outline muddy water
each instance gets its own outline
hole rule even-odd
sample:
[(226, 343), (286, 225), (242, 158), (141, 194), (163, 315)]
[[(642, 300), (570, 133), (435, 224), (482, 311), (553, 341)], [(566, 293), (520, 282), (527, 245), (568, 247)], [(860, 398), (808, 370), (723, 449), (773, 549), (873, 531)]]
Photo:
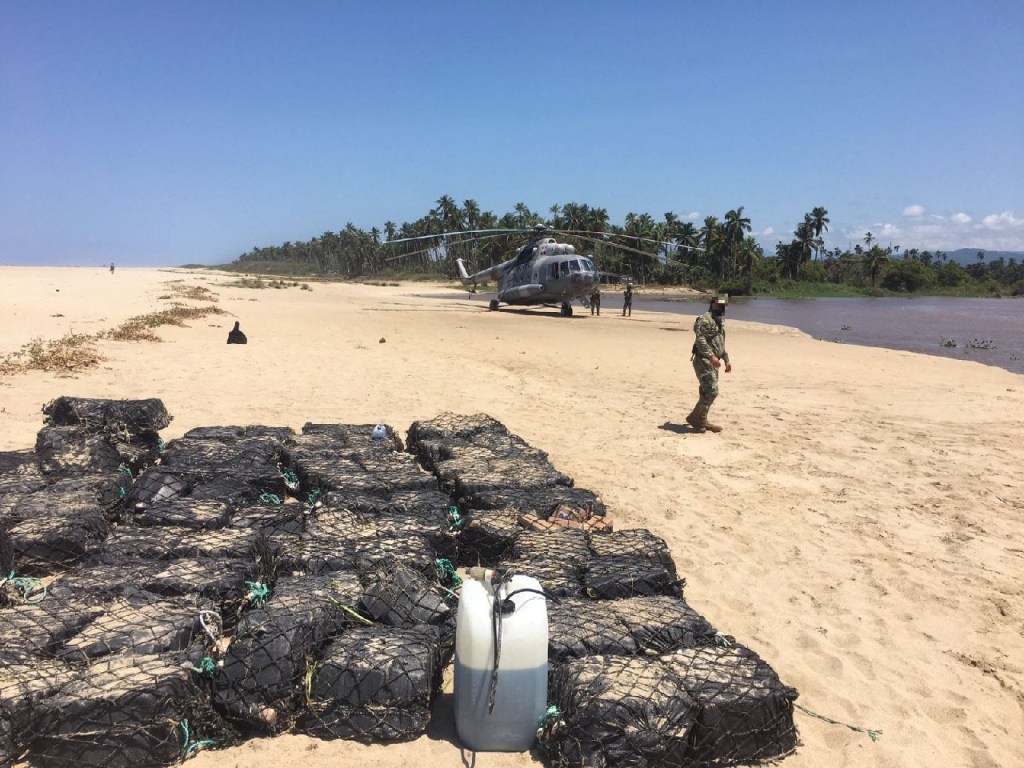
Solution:
[[(960, 359), (969, 359), (1024, 374), (1024, 300), (929, 297), (909, 298), (865, 298), (768, 299), (732, 299), (727, 312), (728, 318), (795, 327), (816, 338), (842, 343), (889, 348)], [(657, 300), (634, 297), (634, 309), (676, 312), (695, 316), (705, 310), (705, 304), (687, 301)], [(614, 311), (613, 298), (601, 307)]]

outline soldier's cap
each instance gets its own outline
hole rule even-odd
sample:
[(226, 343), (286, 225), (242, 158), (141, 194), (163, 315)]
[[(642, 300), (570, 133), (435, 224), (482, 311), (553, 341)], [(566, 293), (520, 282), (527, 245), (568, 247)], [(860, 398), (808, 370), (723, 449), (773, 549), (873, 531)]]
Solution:
[(727, 293), (722, 295), (716, 295), (711, 298), (711, 303), (717, 305), (723, 306), (728, 304), (728, 297)]

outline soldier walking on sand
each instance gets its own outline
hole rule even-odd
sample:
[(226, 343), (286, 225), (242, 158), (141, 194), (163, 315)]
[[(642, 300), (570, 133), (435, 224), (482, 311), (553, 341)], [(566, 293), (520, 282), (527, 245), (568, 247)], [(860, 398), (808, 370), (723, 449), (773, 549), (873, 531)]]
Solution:
[(625, 316), (631, 316), (631, 310), (633, 294), (633, 286), (631, 281), (628, 281), (623, 293), (624, 299), (622, 315)]
[(711, 299), (709, 310), (698, 317), (694, 323), (695, 341), (692, 348), (692, 363), (699, 382), (699, 401), (692, 411), (686, 418), (686, 422), (697, 432), (711, 431), (716, 433), (722, 431), (721, 427), (707, 421), (707, 415), (719, 392), (718, 383), (720, 367), (724, 361), (726, 374), (731, 372), (732, 368), (725, 346), (724, 312), (728, 299), (727, 295), (716, 295)]

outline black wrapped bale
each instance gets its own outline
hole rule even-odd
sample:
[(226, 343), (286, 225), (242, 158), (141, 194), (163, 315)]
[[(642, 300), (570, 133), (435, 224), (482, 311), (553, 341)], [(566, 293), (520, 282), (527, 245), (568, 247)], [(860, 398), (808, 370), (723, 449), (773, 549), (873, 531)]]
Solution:
[(7, 533), (13, 554), (14, 568), (19, 575), (43, 576), (60, 572), (85, 559), (100, 547), (110, 528), (96, 502), (83, 493), (56, 494), (45, 490), (32, 495), (27, 502), (32, 504), (36, 513), (11, 526)]
[(669, 569), (640, 555), (625, 556), (594, 556), (585, 564), (584, 583), (586, 594), (595, 599), (616, 599), (641, 596), (663, 595), (682, 596), (683, 582), (676, 578), (674, 568)]
[(514, 557), (534, 561), (547, 561), (569, 563), (581, 567), (585, 565), (591, 556), (589, 537), (582, 531), (562, 528), (549, 531), (537, 531), (525, 530), (517, 538)]
[(250, 529), (259, 532), (269, 538), (275, 538), (285, 535), (298, 535), (306, 531), (307, 508), (297, 505), (281, 505), (245, 504), (234, 510), (229, 524), (229, 528)]
[(475, 509), (500, 510), (521, 515), (532, 514), (544, 520), (548, 519), (557, 508), (565, 506), (582, 512), (587, 516), (605, 516), (606, 508), (600, 497), (590, 490), (560, 485), (536, 487), (502, 487), (476, 492), (460, 498), (460, 503)]
[(674, 675), (679, 676), (686, 691), (698, 704), (698, 713), (691, 737), (690, 759), (694, 765), (707, 766), (744, 765), (778, 759), (792, 752), (798, 744), (798, 735), (793, 719), (793, 703), (799, 695), (796, 690), (783, 684), (773, 669), (754, 652), (738, 644), (731, 643), (697, 648), (683, 648), (660, 659)]
[(162, 657), (149, 655), (108, 656), (90, 665), (77, 680), (39, 705), (38, 735), (32, 743), (30, 757), (32, 765), (74, 768), (89, 766), (107, 768), (142, 768), (173, 765), (209, 740), (222, 741), (226, 733), (209, 708), (207, 695), (197, 683), (193, 672)]
[(98, 658), (116, 653), (147, 654), (184, 654), (201, 658), (212, 646), (221, 625), (221, 619), (211, 602), (193, 597), (175, 598), (161, 598), (143, 593), (137, 593), (129, 596), (118, 598), (103, 606), (103, 613), (62, 644), (57, 653), (57, 657), (71, 664), (87, 664)]
[(141, 559), (118, 561), (111, 563), (91, 563), (80, 565), (52, 580), (47, 586), (47, 597), (62, 600), (75, 601), (86, 605), (101, 606), (118, 598), (133, 594), (139, 591), (141, 585), (165, 568), (167, 563), (157, 560)]
[(164, 443), (157, 432), (145, 432), (132, 435), (122, 435), (111, 438), (111, 443), (119, 455), (122, 465), (134, 475), (138, 475), (147, 468), (157, 463)]
[(138, 477), (126, 499), (126, 506), (133, 508), (138, 504), (147, 505), (157, 502), (174, 499), (189, 495), (196, 482), (202, 478), (192, 472), (184, 470), (172, 470), (159, 466), (148, 468)]
[(341, 571), (354, 571), (356, 567), (353, 542), (342, 537), (312, 534), (305, 534), (300, 538), (288, 538), (283, 540), (278, 555), (278, 568), (281, 573), (292, 574), (302, 574), (314, 576)]
[(35, 445), (35, 451), (41, 471), (46, 475), (64, 476), (85, 473), (116, 472), (121, 465), (121, 457), (106, 435), (81, 429), (76, 427), (45, 427), (38, 432)]
[(138, 505), (128, 513), (126, 521), (136, 526), (175, 526), (196, 529), (213, 529), (224, 528), (230, 520), (232, 508), (227, 502), (212, 500), (199, 500), (189, 497)]
[(269, 600), (261, 607), (250, 609), (239, 622), (221, 668), (217, 670), (214, 680), (214, 704), (229, 717), (269, 733), (279, 733), (289, 728), (302, 703), (303, 682), (309, 659), (316, 658), (327, 640), (349, 624), (359, 621), (355, 610), (361, 591), (358, 580), (353, 573), (335, 573), (328, 577), (282, 577)]
[(585, 766), (627, 766), (631, 768), (688, 768), (691, 764), (688, 759), (689, 741), (697, 713), (697, 704), (683, 689), (681, 679), (656, 659), (592, 656), (568, 663), (555, 672), (552, 693), (561, 718), (547, 723), (541, 737), (552, 765), (558, 768), (581, 768)]
[(298, 729), (304, 732), (324, 739), (349, 739), (364, 742), (394, 742), (410, 740), (422, 736), (430, 719), (432, 701), (439, 675), (439, 656), (440, 634), (436, 627), (420, 626), (404, 629), (373, 627), (356, 628), (338, 637), (326, 649), (323, 661), (315, 666), (308, 688), (308, 711), (299, 720)]
[(381, 623), (396, 627), (408, 627), (422, 624), (441, 625), (451, 617), (451, 608), (446, 601), (437, 581), (428, 579), (420, 571), (398, 565), (381, 565), (363, 575), (364, 591), (361, 602), (366, 614)]
[(62, 662), (34, 657), (19, 651), (10, 649), (0, 649), (0, 753), (0, 766), (10, 766), (31, 742), (39, 703), (73, 681), (77, 673)]
[(523, 531), (518, 522), (518, 515), (496, 511), (479, 511), (463, 510), (465, 515), (463, 528), (459, 536), (458, 549), (458, 564), (463, 566), (494, 565), (502, 561), (513, 559), (516, 543)]
[(221, 560), (210, 558), (189, 558), (167, 561), (162, 569), (151, 574), (140, 584), (141, 590), (169, 597), (191, 595), (209, 598), (215, 603), (226, 623), (233, 624), (235, 616), (257, 597), (268, 578), (264, 565), (258, 565), (242, 560)]
[(552, 559), (533, 559), (519, 558), (509, 564), (509, 568), (515, 573), (530, 576), (536, 578), (547, 595), (557, 598), (568, 597), (578, 597), (584, 594), (583, 578), (583, 568), (571, 562), (560, 563)]
[(621, 529), (613, 533), (589, 537), (590, 549), (595, 557), (642, 557), (652, 564), (660, 566), (667, 570), (672, 578), (676, 578), (675, 564), (667, 544), (662, 538), (645, 529)]
[(61, 396), (43, 406), (44, 423), (55, 426), (80, 426), (113, 434), (126, 433), (132, 435), (148, 432), (156, 432), (169, 426), (172, 419), (161, 400), (155, 398), (136, 400), (114, 400)]
[(76, 599), (63, 599), (47, 594), (43, 599), (33, 602), (15, 604), (0, 609), (0, 649), (19, 651), (36, 656), (52, 656), (60, 644), (102, 613), (102, 608)]
[(156, 561), (169, 559), (171, 550), (180, 542), (186, 530), (163, 526), (145, 528), (126, 525), (116, 527), (98, 549), (92, 553), (86, 564), (115, 566), (141, 560), (151, 560)]
[(596, 601), (579, 598), (567, 598), (550, 603), (548, 609), (549, 631), (549, 658), (554, 664), (591, 655), (622, 656), (662, 654), (678, 648), (704, 646), (716, 642), (716, 631), (709, 622), (679, 597), (637, 597), (631, 599)]

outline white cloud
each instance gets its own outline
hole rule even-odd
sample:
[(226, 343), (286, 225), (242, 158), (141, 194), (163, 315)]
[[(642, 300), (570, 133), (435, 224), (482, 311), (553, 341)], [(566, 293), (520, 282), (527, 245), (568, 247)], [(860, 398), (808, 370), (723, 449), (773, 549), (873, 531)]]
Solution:
[(774, 227), (770, 226), (762, 230), (759, 234), (763, 237), (772, 237), (775, 233)]
[(903, 212), (903, 216), (908, 217), (920, 217), (925, 213), (925, 209), (922, 205), (910, 205), (904, 208)]
[(982, 227), (987, 229), (1002, 230), (1024, 228), (1024, 218), (1017, 218), (1009, 210), (999, 214), (992, 214), (985, 217), (982, 222)]
[(686, 214), (682, 217), (684, 220), (695, 221), (700, 220), (700, 215), (698, 211), (693, 211)]
[(952, 215), (951, 219), (956, 223), (961, 224), (968, 224), (972, 222), (972, 217), (967, 214), (962, 212), (959, 212)]

